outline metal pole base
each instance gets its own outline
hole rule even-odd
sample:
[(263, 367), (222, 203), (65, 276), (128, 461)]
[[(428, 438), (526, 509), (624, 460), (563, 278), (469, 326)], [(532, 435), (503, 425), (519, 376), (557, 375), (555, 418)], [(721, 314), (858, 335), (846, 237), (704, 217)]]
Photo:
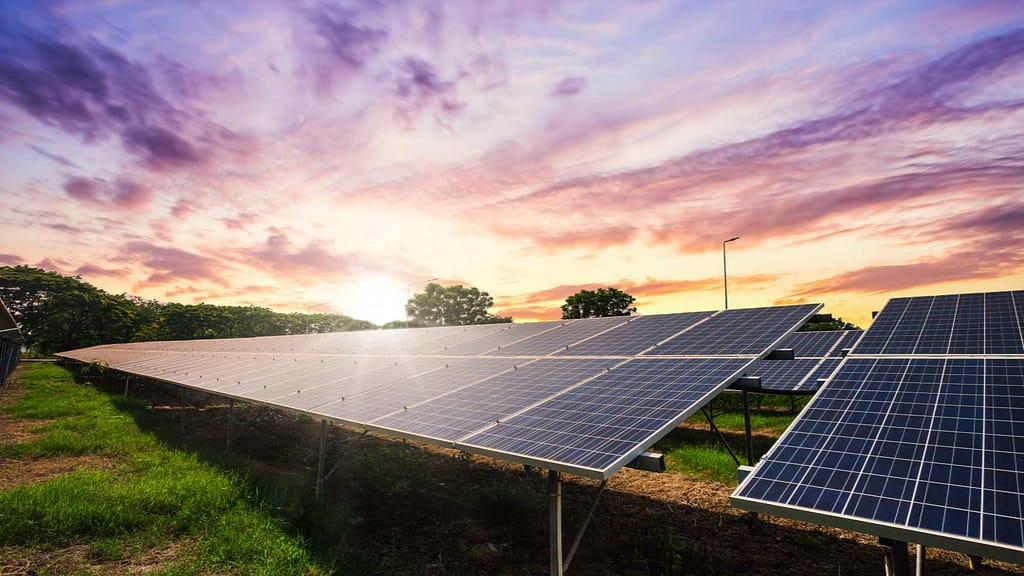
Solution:
[(561, 519), (561, 482), (558, 470), (549, 470), (549, 525), (550, 547), (550, 576), (563, 576), (564, 572), (563, 565)]

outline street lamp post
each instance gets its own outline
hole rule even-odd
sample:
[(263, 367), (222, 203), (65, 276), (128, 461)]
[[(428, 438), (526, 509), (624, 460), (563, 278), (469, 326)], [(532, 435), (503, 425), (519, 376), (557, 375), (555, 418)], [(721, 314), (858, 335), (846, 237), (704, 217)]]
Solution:
[(725, 309), (728, 309), (728, 287), (727, 274), (726, 251), (726, 244), (739, 239), (738, 235), (737, 237), (733, 237), (722, 242), (723, 266), (724, 295)]
[(407, 285), (407, 295), (405, 307), (406, 315), (406, 320), (407, 328), (410, 321), (409, 313), (408, 308), (408, 302), (410, 298), (411, 292), (411, 288), (420, 284), (424, 284), (438, 280), (438, 278), (432, 278), (430, 279), (411, 283)]

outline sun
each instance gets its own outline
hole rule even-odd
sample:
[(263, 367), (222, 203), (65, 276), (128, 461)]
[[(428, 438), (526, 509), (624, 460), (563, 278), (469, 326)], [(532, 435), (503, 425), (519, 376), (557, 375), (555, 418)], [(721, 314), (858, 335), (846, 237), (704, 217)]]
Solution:
[(393, 279), (380, 277), (360, 281), (352, 287), (350, 300), (346, 308), (346, 314), (354, 318), (369, 321), (379, 325), (392, 321), (405, 319), (405, 306), (406, 298), (405, 285)]

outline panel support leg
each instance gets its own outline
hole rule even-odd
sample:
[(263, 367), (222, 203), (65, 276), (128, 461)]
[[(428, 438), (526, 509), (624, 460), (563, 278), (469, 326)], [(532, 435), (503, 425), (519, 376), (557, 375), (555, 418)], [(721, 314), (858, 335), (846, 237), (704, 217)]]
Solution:
[(880, 544), (888, 547), (885, 556), (885, 566), (887, 576), (909, 576), (909, 558), (907, 544), (908, 543), (881, 538), (879, 540)]
[(742, 398), (744, 419), (746, 451), (748, 466), (753, 466), (754, 462), (751, 423), (750, 406), (748, 392), (745, 390), (742, 391)]
[(583, 537), (584, 533), (590, 522), (595, 512), (601, 496), (606, 488), (607, 483), (607, 479), (601, 481), (601, 483), (597, 494), (586, 516), (583, 521), (564, 561), (563, 572), (568, 570), (579, 545)]
[(185, 418), (186, 396), (186, 388), (182, 385), (180, 396), (180, 432), (183, 436), (185, 432)]
[(124, 392), (123, 393), (124, 397), (128, 397), (129, 393), (130, 375), (126, 375), (125, 378), (124, 388)]
[(968, 559), (969, 568), (972, 570), (977, 570), (981, 567), (982, 563), (982, 559), (980, 556), (970, 555), (969, 554)]
[(926, 555), (926, 546), (918, 544), (916, 552), (915, 576), (927, 576), (928, 573)]
[(322, 501), (323, 495), (323, 489), (325, 466), (327, 431), (327, 420), (321, 420), (319, 444), (317, 474), (315, 488), (315, 498), (317, 502)]
[(714, 423), (713, 419), (709, 412), (702, 407), (702, 411), (708, 421), (710, 429), (715, 432), (721, 443), (727, 450), (737, 466), (741, 465), (740, 461), (724, 436)]
[(229, 398), (228, 416), (226, 438), (225, 450), (230, 451), (232, 442), (234, 411), (234, 398)]
[(548, 486), (549, 500), (549, 525), (550, 547), (550, 576), (564, 576), (562, 549), (561, 515), (562, 511), (561, 502), (561, 482), (558, 470), (550, 470)]

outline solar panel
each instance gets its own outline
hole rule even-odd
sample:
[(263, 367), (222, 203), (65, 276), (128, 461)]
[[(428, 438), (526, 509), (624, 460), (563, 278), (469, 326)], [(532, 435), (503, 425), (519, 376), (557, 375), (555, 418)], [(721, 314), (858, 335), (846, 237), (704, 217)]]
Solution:
[(815, 391), (818, 387), (816, 379), (806, 384), (812, 373), (816, 371), (823, 359), (807, 358), (800, 358), (791, 360), (757, 360), (745, 370), (747, 376), (754, 377), (760, 377), (762, 390), (780, 392)]
[(695, 312), (691, 313), (670, 314), (632, 317), (628, 323), (613, 330), (607, 331), (573, 344), (555, 354), (557, 355), (577, 355), (592, 356), (615, 355), (635, 355), (711, 316), (712, 312)]
[(607, 317), (591, 319), (567, 321), (551, 329), (517, 342), (503, 346), (487, 353), (489, 355), (514, 356), (544, 356), (558, 351), (592, 336), (621, 326), (629, 322), (629, 317)]
[(822, 331), (796, 332), (788, 336), (780, 343), (779, 348), (789, 348), (794, 350), (794, 355), (798, 358), (820, 358), (828, 356), (847, 338), (850, 332), (855, 332), (859, 335), (860, 331), (826, 330)]
[(854, 348), (865, 333), (863, 330), (845, 330), (841, 339), (828, 355), (830, 357), (841, 357), (845, 355), (842, 351), (846, 350), (850, 350)]
[(648, 351), (643, 355), (674, 355), (683, 356), (706, 355), (758, 355), (789, 333), (794, 327), (803, 324), (821, 306), (814, 304), (765, 308), (724, 310)]
[(623, 360), (613, 359), (541, 359), (524, 365), (511, 372), (504, 372), (497, 376), (408, 408), (402, 412), (373, 421), (374, 428), (384, 428), (437, 439), (453, 441), (552, 396), (570, 386), (595, 376)]
[[(237, 339), (118, 344), (62, 353), (65, 358), (106, 363), (120, 370), (221, 395), (395, 434), (563, 471), (605, 479), (633, 455), (695, 410), (739, 370), (812, 315), (819, 305), (801, 307), (575, 320), (555, 322), (413, 329)], [(522, 424), (543, 417), (553, 438), (566, 443), (558, 453), (566, 460), (551, 460), (551, 454), (523, 442), (521, 452), (493, 446), (463, 445), (463, 439), (487, 431), (495, 441), (506, 431), (530, 429)], [(685, 335), (686, 345), (714, 358), (641, 357), (636, 354), (660, 342), (676, 342)], [(546, 410), (564, 410), (563, 402), (578, 407), (580, 414), (557, 420), (544, 415)], [(712, 332), (690, 333), (724, 314), (718, 324), (729, 331), (726, 338)], [(601, 375), (624, 362), (633, 366), (606, 376)], [(753, 326), (759, 345), (735, 340), (751, 337)], [(503, 426), (514, 419), (516, 428)]]
[(1024, 291), (903, 298), (891, 300), (876, 318), (869, 333), (862, 338), (855, 351), (859, 354), (898, 355), (936, 355), (1024, 354), (1024, 334), (1021, 317), (1024, 312)]
[(441, 395), (495, 376), (513, 368), (524, 360), (507, 358), (471, 358), (416, 375), (332, 402), (313, 409), (314, 413), (355, 422), (367, 422), (407, 408)]
[(562, 320), (553, 322), (542, 322), (519, 324), (501, 324), (502, 329), (496, 332), (486, 334), (468, 341), (443, 347), (429, 353), (444, 355), (475, 355), (506, 346), (559, 327), (563, 324)]
[(512, 452), (543, 460), (568, 463), (604, 473), (631, 460), (643, 449), (694, 412), (724, 387), (750, 361), (736, 358), (709, 359), (637, 359), (611, 369), (599, 376), (567, 390), (527, 410), (465, 439), (461, 444), (502, 452)]
[(938, 546), (1017, 563), (1024, 562), (1024, 360), (1018, 311), (1021, 291), (895, 299), (889, 302), (837, 371), (733, 495), (734, 506), (871, 533), (895, 540)]

